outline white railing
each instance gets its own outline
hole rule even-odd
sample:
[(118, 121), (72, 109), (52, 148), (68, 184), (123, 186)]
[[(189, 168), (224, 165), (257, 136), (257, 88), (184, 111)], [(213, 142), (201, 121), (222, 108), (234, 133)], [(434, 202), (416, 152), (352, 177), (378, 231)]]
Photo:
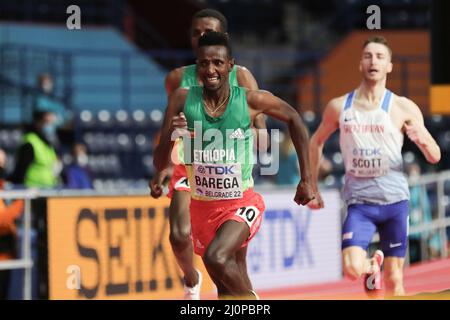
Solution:
[[(447, 258), (449, 254), (447, 244), (448, 240), (447, 237), (446, 228), (450, 226), (450, 217), (446, 217), (446, 206), (450, 205), (450, 195), (445, 194), (445, 182), (450, 180), (450, 170), (440, 172), (421, 175), (420, 177), (412, 179), (410, 178), (408, 181), (410, 187), (419, 185), (424, 186), (432, 184), (436, 184), (436, 189), (437, 195), (436, 199), (437, 203), (437, 217), (429, 222), (424, 222), (409, 228), (409, 234), (432, 232), (439, 229), (440, 247), (440, 254), (442, 258)], [(379, 242), (379, 235), (377, 232), (371, 242)], [(409, 257), (409, 250), (407, 256), (407, 262)], [(422, 240), (422, 248), (425, 244)]]
[(436, 199), (437, 203), (437, 218), (430, 222), (422, 223), (416, 226), (410, 227), (409, 232), (410, 234), (428, 232), (439, 230), (441, 248), (440, 249), (442, 259), (448, 257), (447, 238), (446, 228), (450, 226), (450, 217), (446, 217), (446, 206), (448, 206), (450, 197), (445, 194), (445, 182), (450, 180), (450, 170), (437, 173), (423, 175), (416, 179), (409, 179), (410, 186), (414, 186), (419, 185), (423, 186), (436, 183), (437, 190), (437, 195)]
[(25, 190), (21, 191), (8, 191), (0, 192), (0, 199), (24, 199), (23, 238), (21, 244), (21, 251), (22, 249), (21, 259), (17, 259), (2, 261), (0, 261), (0, 270), (24, 269), (23, 294), (23, 300), (31, 300), (32, 296), (32, 270), (34, 262), (33, 263), (31, 252), (31, 200), (36, 198), (38, 194), (38, 190)]

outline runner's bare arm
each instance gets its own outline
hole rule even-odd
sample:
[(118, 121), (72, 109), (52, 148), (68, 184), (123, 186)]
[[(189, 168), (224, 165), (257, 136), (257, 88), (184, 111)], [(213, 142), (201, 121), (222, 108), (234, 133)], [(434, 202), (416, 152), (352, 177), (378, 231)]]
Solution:
[[(169, 174), (169, 168), (161, 171), (156, 171), (153, 177), (149, 182), (148, 186), (149, 186), (151, 193), (152, 198), (159, 198), (162, 194), (162, 183), (166, 178)], [(173, 70), (166, 75), (165, 82), (165, 87), (168, 100), (171, 95), (180, 85), (183, 71), (182, 67)]]
[(150, 190), (150, 194), (153, 198), (157, 199), (158, 198), (162, 195), (163, 191), (162, 186), (164, 181), (169, 174), (168, 175), (169, 168), (167, 168), (161, 171), (156, 171), (152, 179), (149, 181), (148, 186)]
[(337, 99), (332, 99), (327, 105), (323, 113), (321, 122), (319, 126), (315, 132), (312, 136), (310, 140), (309, 146), (311, 167), (312, 177), (312, 184), (315, 192), (319, 191), (317, 184), (319, 169), (319, 164), (321, 160), (323, 151), (323, 147), (325, 143), (333, 132), (339, 127), (339, 122), (340, 106)]
[(175, 69), (168, 73), (165, 79), (165, 86), (166, 92), (168, 97), (180, 86), (182, 77), (183, 69), (182, 67)]
[(316, 198), (307, 205), (312, 209), (319, 209), (324, 207), (324, 203), (318, 188), (318, 183), (319, 165), (322, 157), (323, 147), (325, 143), (330, 136), (339, 126), (340, 102), (339, 97), (330, 101), (327, 105), (323, 113), (321, 122), (315, 133), (312, 136), (309, 145), (312, 180), (312, 186)]
[(440, 149), (438, 145), (432, 136), (426, 128), (424, 124), (423, 116), (418, 106), (414, 102), (409, 99), (405, 98), (400, 98), (400, 107), (406, 115), (405, 121), (403, 127), (405, 133), (409, 138), (409, 139), (415, 143), (424, 155), (429, 163), (435, 164), (439, 162), (441, 157), (441, 153)]
[[(256, 141), (258, 150), (265, 151), (269, 148), (269, 140), (266, 123), (266, 116), (261, 113), (256, 116), (253, 122), (253, 127), (256, 129), (263, 129), (261, 130), (256, 130)], [(239, 86), (244, 87), (250, 90), (258, 90), (259, 88), (257, 82), (251, 72), (246, 68), (242, 66), (237, 66), (237, 70), (236, 75)]]
[(308, 146), (308, 131), (297, 111), (287, 103), (269, 92), (261, 90), (255, 91), (247, 91), (247, 99), (253, 119), (258, 113), (263, 113), (276, 119), (285, 122), (288, 126), (292, 140), (296, 150), (298, 157), (301, 176), (301, 181), (297, 190), (295, 201), (300, 204), (305, 205), (314, 197), (310, 188), (310, 181), (311, 179)]
[(250, 90), (258, 90), (259, 88), (257, 82), (251, 72), (246, 68), (242, 66), (236, 66), (237, 69), (236, 74), (237, 81), (240, 87), (242, 87), (246, 88)]
[(171, 139), (173, 131), (178, 128), (187, 128), (187, 123), (183, 113), (182, 112), (188, 90), (184, 88), (179, 88), (170, 96), (168, 106), (165, 114), (159, 143), (154, 152), (154, 158), (153, 163), (157, 171), (162, 171), (170, 164), (170, 155), (175, 141)]

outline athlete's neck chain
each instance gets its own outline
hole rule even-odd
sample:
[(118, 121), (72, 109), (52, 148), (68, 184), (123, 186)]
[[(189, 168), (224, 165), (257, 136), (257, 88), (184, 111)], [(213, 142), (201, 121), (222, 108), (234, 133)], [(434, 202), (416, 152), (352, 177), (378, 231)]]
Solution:
[(230, 97), (230, 92), (229, 92), (226, 98), (218, 104), (218, 106), (213, 109), (209, 103), (208, 104), (205, 98), (203, 93), (203, 95), (202, 99), (205, 106), (208, 111), (213, 115), (226, 104)]

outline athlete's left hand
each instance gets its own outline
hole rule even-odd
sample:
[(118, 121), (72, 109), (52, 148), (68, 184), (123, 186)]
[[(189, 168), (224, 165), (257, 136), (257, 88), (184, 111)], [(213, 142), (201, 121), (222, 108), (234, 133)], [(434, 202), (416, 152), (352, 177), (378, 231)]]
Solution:
[(324, 208), (324, 204), (323, 200), (319, 191), (315, 191), (314, 195), (314, 199), (313, 199), (307, 204), (310, 209), (315, 210), (321, 209)]
[(301, 181), (298, 185), (297, 187), (296, 194), (294, 198), (294, 200), (297, 204), (301, 205), (305, 205), (313, 199), (314, 199), (314, 193), (311, 185), (305, 181)]
[(153, 198), (157, 199), (158, 198), (162, 195), (163, 191), (162, 187), (163, 183), (167, 176), (168, 175), (167, 170), (162, 170), (164, 171), (158, 172), (156, 173), (154, 177), (150, 180), (148, 185), (150, 190), (150, 194)]
[(426, 143), (425, 139), (425, 135), (423, 134), (422, 129), (423, 126), (417, 122), (412, 120), (409, 120), (405, 122), (403, 128), (404, 126), (405, 133), (411, 141), (415, 143), (417, 145), (422, 145)]

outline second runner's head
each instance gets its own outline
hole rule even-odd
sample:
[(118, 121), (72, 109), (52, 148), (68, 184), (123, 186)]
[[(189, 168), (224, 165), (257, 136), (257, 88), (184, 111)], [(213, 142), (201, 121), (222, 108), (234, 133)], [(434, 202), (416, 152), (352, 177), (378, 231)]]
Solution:
[(210, 91), (216, 91), (224, 87), (224, 85), (228, 85), (230, 71), (234, 68), (234, 61), (229, 43), (228, 35), (220, 32), (207, 32), (199, 39), (197, 53), (197, 73), (205, 88)]
[(195, 52), (198, 46), (198, 40), (204, 33), (213, 31), (226, 33), (228, 25), (227, 20), (223, 14), (216, 10), (210, 9), (203, 9), (194, 14), (191, 24), (191, 30), (190, 34), (191, 38), (191, 45)]

